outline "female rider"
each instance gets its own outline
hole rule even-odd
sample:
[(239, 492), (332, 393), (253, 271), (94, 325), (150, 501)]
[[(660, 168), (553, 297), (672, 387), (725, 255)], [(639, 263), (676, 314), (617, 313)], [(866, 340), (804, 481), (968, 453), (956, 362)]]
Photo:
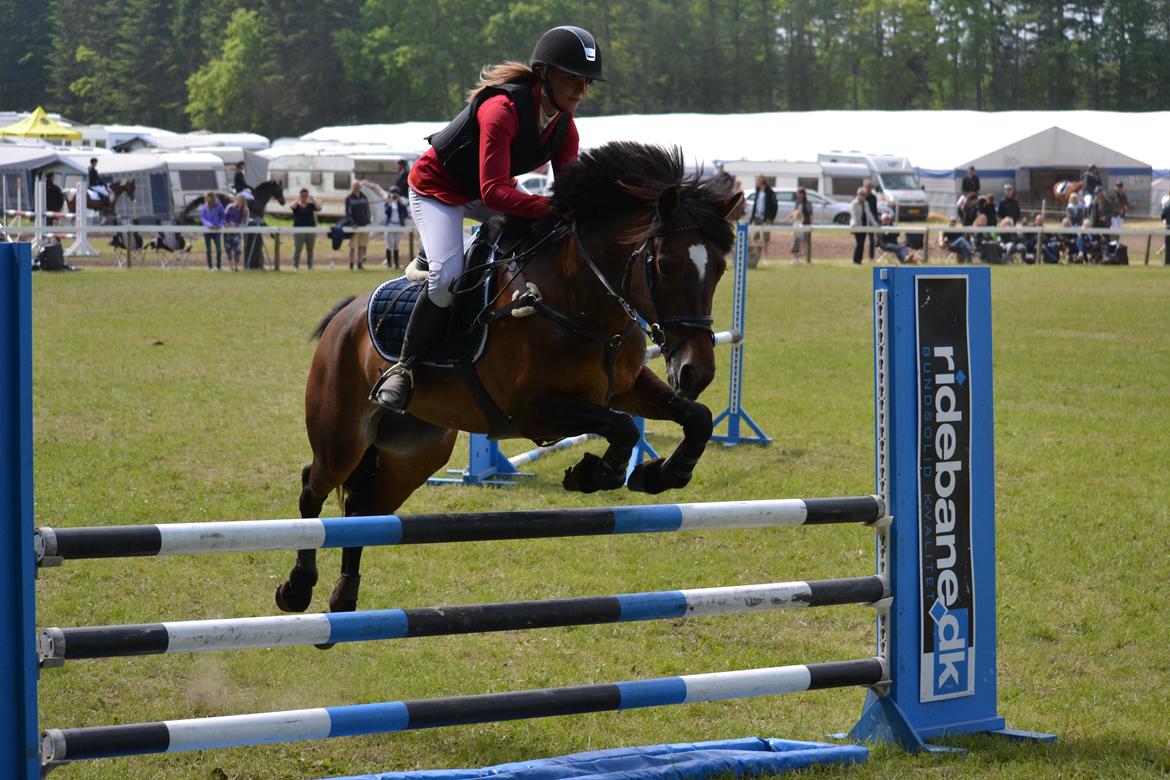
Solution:
[(463, 217), (480, 218), (485, 210), (539, 220), (549, 215), (549, 198), (527, 194), (515, 188), (515, 177), (551, 161), (555, 174), (577, 160), (579, 139), (573, 116), (594, 80), (604, 80), (601, 53), (592, 34), (579, 27), (563, 26), (550, 29), (536, 43), (529, 66), (513, 61), (483, 69), (477, 87), (469, 93), (468, 105), (446, 128), (428, 138), (432, 147), (418, 159), (409, 174), (409, 208), (427, 257), (429, 272), (424, 292), (420, 294), (408, 324), (399, 362), (385, 371), (372, 388), (370, 401), (396, 413), (405, 413), (413, 387), (412, 367), (417, 359), (445, 332), (453, 299), (451, 285), (464, 270)]

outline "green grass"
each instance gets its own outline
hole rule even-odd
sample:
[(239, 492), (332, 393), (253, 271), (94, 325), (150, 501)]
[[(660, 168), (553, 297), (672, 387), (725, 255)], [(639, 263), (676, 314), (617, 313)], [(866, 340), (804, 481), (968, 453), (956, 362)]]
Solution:
[[(967, 759), (914, 756), (879, 748), (863, 768), (812, 771), (813, 777), (1131, 778), (1170, 774), (1168, 607), (1170, 504), (1170, 276), (1164, 268), (1012, 267), (993, 271), (995, 350), (1000, 708), (1012, 727), (1056, 732), (1061, 742), (1039, 748), (977, 738)], [(38, 275), (35, 281), (35, 419), (37, 524), (62, 525), (295, 517), (301, 466), (309, 460), (301, 414), (310, 330), (340, 297), (373, 287), (380, 274), (270, 274), (90, 270), (80, 274)], [(72, 663), (42, 675), (42, 726), (71, 727), (499, 691), (862, 657), (872, 652), (872, 613), (839, 607), (815, 611), (343, 645), (328, 652), (297, 648)], [(839, 265), (761, 267), (750, 274), (745, 408), (776, 441), (771, 447), (709, 448), (691, 486), (662, 502), (854, 494), (872, 486), (870, 274)], [(362, 606), (368, 608), (408, 607), (860, 575), (872, 572), (872, 537), (849, 526), (818, 528), (370, 549), (365, 555)], [(54, 778), (300, 778), (382, 770), (482, 765), (614, 746), (759, 735), (812, 740), (853, 725), (863, 692), (846, 689), (765, 699), (70, 765)], [(272, 614), (272, 592), (292, 562), (291, 552), (68, 563), (38, 579), (39, 624), (69, 626)], [(536, 478), (511, 489), (423, 488), (401, 510), (423, 512), (643, 503), (625, 491), (585, 498), (560, 491), (559, 476), (580, 454), (559, 453), (535, 464)], [(325, 551), (316, 609), (335, 576), (340, 554)], [(720, 376), (704, 398), (716, 411), (726, 404), (726, 352)], [(678, 432), (658, 423), (654, 445), (670, 449)], [(721, 289), (717, 322), (728, 322), (731, 279)], [(466, 446), (459, 445), (450, 465), (464, 466)]]

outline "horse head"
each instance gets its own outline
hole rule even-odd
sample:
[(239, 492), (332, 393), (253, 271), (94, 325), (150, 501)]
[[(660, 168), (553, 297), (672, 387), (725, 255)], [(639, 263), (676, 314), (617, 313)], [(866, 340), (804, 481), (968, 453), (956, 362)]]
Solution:
[[(713, 187), (704, 187), (696, 181), (666, 186), (658, 194), (650, 222), (643, 235), (641, 246), (628, 262), (623, 283), (628, 285), (641, 315), (650, 325), (651, 335), (661, 348), (667, 367), (667, 379), (672, 389), (686, 399), (693, 400), (710, 384), (715, 373), (714, 337), (711, 315), (715, 290), (727, 267), (727, 256), (732, 247), (732, 233), (728, 220), (742, 204), (743, 193), (726, 194)], [(633, 265), (641, 265), (640, 274)]]

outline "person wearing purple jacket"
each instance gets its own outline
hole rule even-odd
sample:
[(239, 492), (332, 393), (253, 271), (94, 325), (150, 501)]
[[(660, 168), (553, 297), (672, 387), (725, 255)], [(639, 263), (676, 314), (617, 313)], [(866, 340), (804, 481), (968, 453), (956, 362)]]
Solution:
[(204, 197), (204, 203), (200, 208), (200, 219), (203, 226), (210, 230), (204, 234), (204, 238), (208, 268), (212, 270), (211, 248), (214, 243), (216, 254), (214, 270), (222, 271), (222, 255), (223, 251), (222, 234), (214, 231), (219, 231), (223, 229), (225, 221), (225, 211), (222, 205), (218, 200), (214, 191), (208, 191)]

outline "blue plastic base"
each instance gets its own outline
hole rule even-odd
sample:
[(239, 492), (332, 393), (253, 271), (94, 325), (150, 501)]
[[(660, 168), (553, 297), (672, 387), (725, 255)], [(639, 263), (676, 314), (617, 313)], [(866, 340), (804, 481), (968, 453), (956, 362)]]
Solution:
[[(713, 420), (713, 430), (726, 420), (727, 430), (726, 435), (714, 434), (709, 441), (722, 443), (726, 447), (732, 447), (742, 443), (762, 445), (769, 445), (772, 441), (754, 421), (747, 412), (741, 409), (733, 414), (729, 406)], [(740, 434), (740, 426), (741, 422), (745, 424), (754, 432), (755, 436), (744, 436)]]
[(358, 775), (334, 780), (477, 780), (490, 777), (494, 780), (557, 780), (588, 777), (603, 780), (705, 780), (709, 778), (769, 775), (819, 765), (864, 763), (868, 757), (868, 749), (857, 745), (839, 745), (753, 737), (733, 740), (623, 748), (574, 754), (565, 756), (472, 769), (431, 770)]

